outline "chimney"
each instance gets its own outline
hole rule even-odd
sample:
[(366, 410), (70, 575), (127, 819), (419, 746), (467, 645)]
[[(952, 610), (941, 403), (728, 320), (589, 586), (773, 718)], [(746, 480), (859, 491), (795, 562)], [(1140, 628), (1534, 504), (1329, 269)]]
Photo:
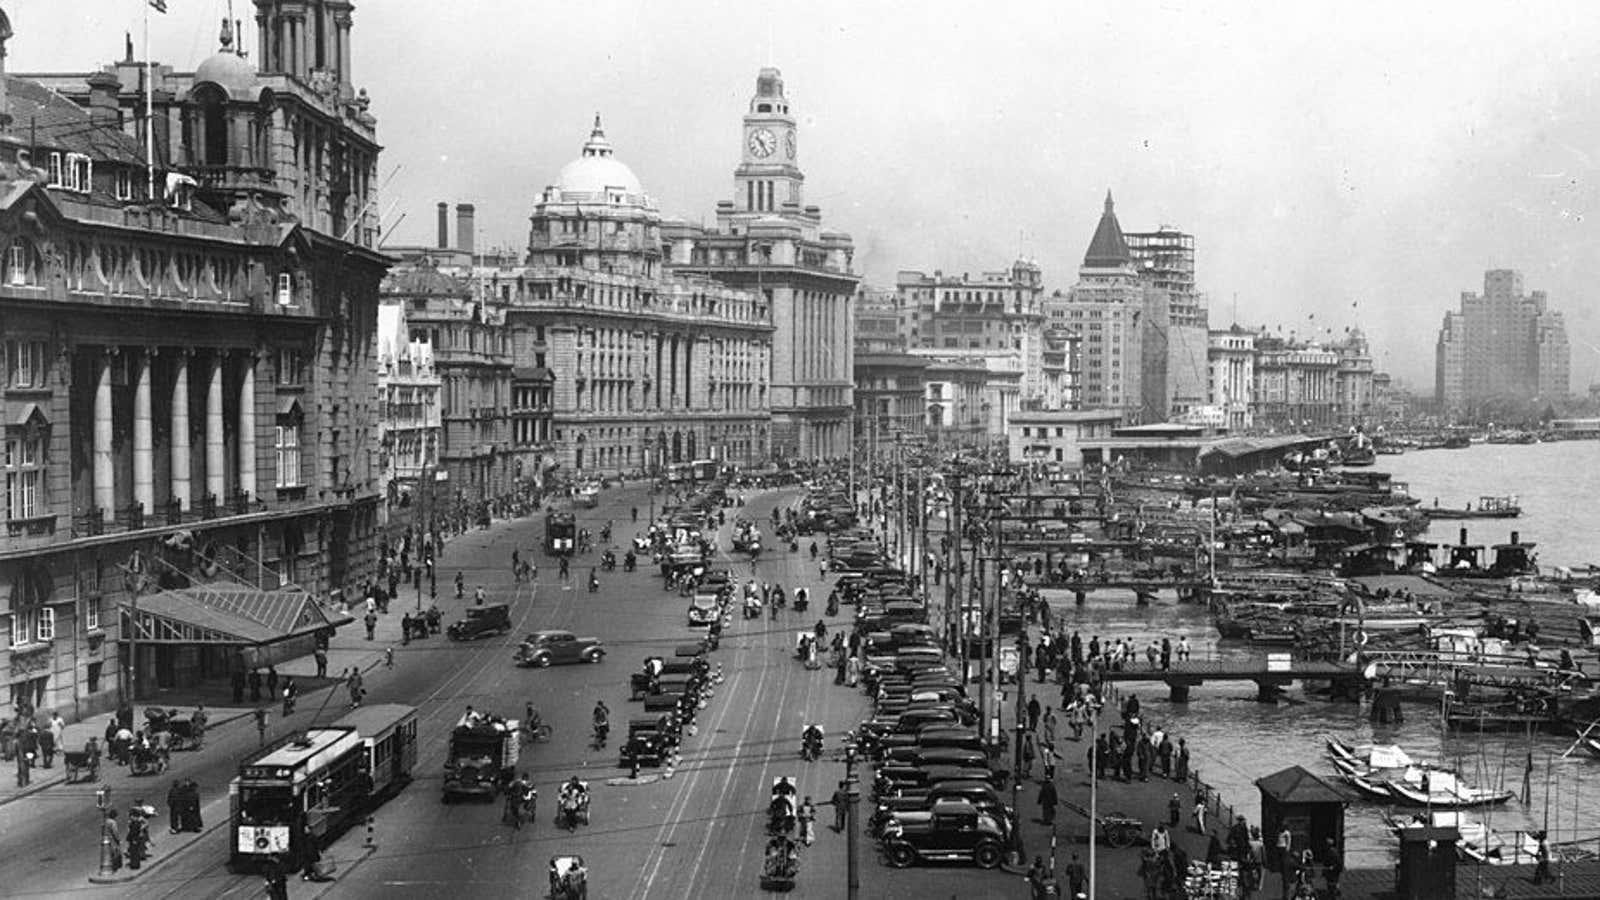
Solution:
[(121, 120), (119, 98), (121, 83), (114, 73), (101, 71), (91, 75), (87, 82), (89, 89), (89, 108), (91, 120), (98, 125), (113, 128), (120, 128)]
[(1520, 544), (1519, 536), (1520, 536), (1518, 531), (1513, 530), (1510, 534), (1510, 543), (1514, 545)]
[(1459, 545), (1466, 546), (1468, 539), (1468, 529), (1462, 526), (1459, 530)]
[(448, 224), (448, 211), (449, 207), (446, 202), (438, 202), (437, 207), (437, 247), (442, 250), (449, 249)]
[(475, 253), (475, 230), (474, 226), (475, 206), (470, 203), (457, 204), (457, 249), (471, 255)]
[(4, 13), (0, 10), (0, 130), (4, 130), (11, 123), (12, 117), (10, 113), (5, 70), (6, 43), (13, 35), (9, 20)]

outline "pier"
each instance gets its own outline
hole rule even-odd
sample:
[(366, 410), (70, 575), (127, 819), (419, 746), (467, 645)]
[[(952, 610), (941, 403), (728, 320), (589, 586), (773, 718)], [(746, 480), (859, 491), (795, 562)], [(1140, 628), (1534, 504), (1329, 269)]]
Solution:
[(1288, 654), (1270, 654), (1263, 658), (1244, 660), (1205, 660), (1174, 661), (1168, 669), (1146, 667), (1104, 671), (1099, 674), (1104, 681), (1121, 683), (1162, 682), (1169, 687), (1171, 702), (1187, 702), (1191, 688), (1209, 681), (1251, 681), (1257, 684), (1259, 698), (1265, 701), (1275, 700), (1284, 687), (1296, 680), (1321, 680), (1333, 683), (1335, 696), (1355, 696), (1366, 681), (1361, 666), (1350, 663), (1291, 659)]

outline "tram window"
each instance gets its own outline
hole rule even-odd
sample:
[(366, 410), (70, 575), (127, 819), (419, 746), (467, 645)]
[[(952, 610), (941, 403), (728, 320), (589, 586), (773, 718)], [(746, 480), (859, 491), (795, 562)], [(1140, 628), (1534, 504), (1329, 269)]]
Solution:
[(255, 791), (246, 793), (241, 797), (240, 810), (240, 821), (245, 824), (275, 824), (291, 822), (296, 818), (296, 809), (293, 798), (276, 791)]

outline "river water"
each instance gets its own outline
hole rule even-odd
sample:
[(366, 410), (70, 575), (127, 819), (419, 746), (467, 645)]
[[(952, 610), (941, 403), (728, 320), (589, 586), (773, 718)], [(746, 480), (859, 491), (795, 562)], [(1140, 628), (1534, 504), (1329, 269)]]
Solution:
[[(1452, 765), (1469, 784), (1522, 791), (1527, 775), (1528, 803), (1517, 799), (1485, 816), (1496, 833), (1549, 827), (1553, 842), (1583, 839), (1595, 850), (1600, 822), (1590, 811), (1600, 808), (1600, 763), (1580, 750), (1561, 760), (1572, 741), (1556, 735), (1444, 734), (1436, 706), (1408, 702), (1403, 726), (1370, 724), (1364, 706), (1306, 696), (1296, 684), (1277, 705), (1256, 702), (1253, 682), (1201, 685), (1186, 704), (1170, 703), (1164, 685), (1124, 686), (1138, 694), (1146, 717), (1187, 738), (1199, 774), (1254, 824), (1260, 822), (1260, 799), (1254, 780), (1296, 764), (1334, 782), (1333, 768), (1325, 756), (1325, 738), (1334, 735), (1352, 744), (1396, 743), (1416, 760)], [(1520, 519), (1468, 522), (1472, 542), (1490, 544), (1508, 540), (1513, 527), (1524, 541), (1538, 541), (1541, 566), (1574, 565), (1600, 560), (1600, 473), (1600, 442), (1575, 441), (1532, 445), (1477, 445), (1465, 450), (1434, 450), (1379, 457), (1377, 469), (1391, 472), (1425, 502), (1458, 507), (1483, 495), (1519, 495), (1524, 511)], [(1165, 596), (1148, 607), (1136, 607), (1131, 594), (1108, 591), (1091, 594), (1084, 608), (1075, 607), (1070, 593), (1046, 591), (1055, 612), (1087, 639), (1127, 637), (1142, 651), (1152, 638), (1187, 636), (1196, 655), (1253, 657), (1263, 651), (1243, 644), (1219, 641), (1206, 611)], [(1359, 867), (1389, 866), (1395, 858), (1395, 841), (1384, 826), (1381, 807), (1355, 800), (1346, 815), (1348, 865)], [(1429, 540), (1455, 542), (1459, 522), (1433, 525)]]

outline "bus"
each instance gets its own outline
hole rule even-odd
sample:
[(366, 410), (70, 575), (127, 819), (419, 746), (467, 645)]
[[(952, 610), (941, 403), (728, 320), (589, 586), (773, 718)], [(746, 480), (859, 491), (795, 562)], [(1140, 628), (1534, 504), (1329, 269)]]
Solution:
[(576, 535), (576, 519), (572, 512), (552, 510), (547, 513), (545, 524), (545, 549), (547, 554), (555, 556), (571, 555), (575, 551)]
[(416, 708), (391, 703), (358, 710), (335, 724), (295, 733), (246, 757), (228, 787), (232, 835), (229, 867), (236, 871), (258, 870), (271, 859), (282, 859), (297, 869), (309, 847), (324, 848), (386, 797), (408, 782), (416, 754)]

